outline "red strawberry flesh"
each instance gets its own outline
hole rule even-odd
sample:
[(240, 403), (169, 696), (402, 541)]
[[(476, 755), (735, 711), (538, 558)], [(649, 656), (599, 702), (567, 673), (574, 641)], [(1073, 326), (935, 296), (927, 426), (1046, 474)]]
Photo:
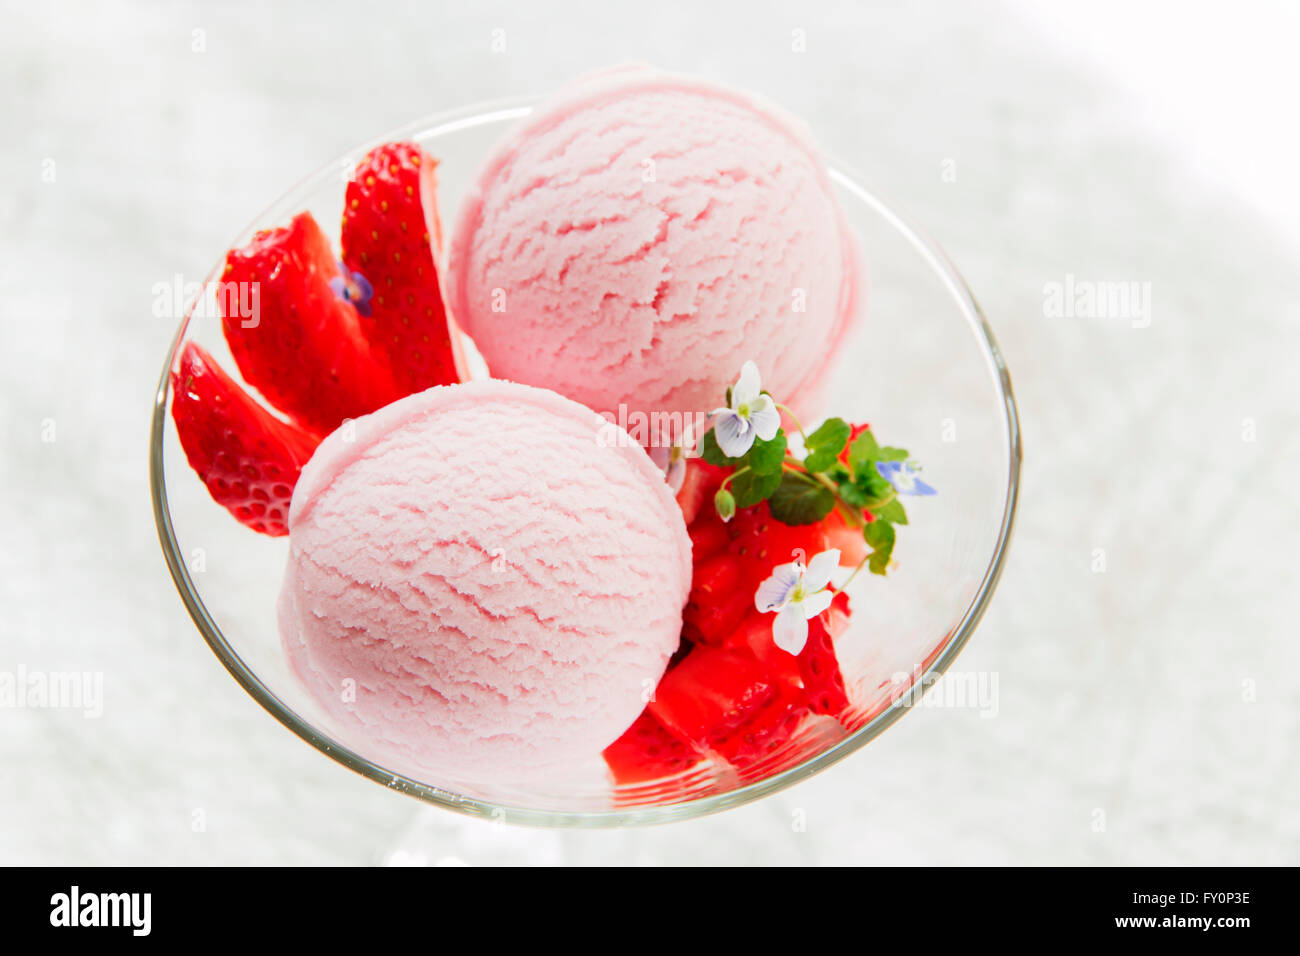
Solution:
[(214, 500), (228, 509), (241, 522), (256, 531), (273, 536), (287, 535), (288, 504), (303, 464), (309, 459), (317, 443), (316, 436), (274, 417), (227, 375), (204, 349), (192, 342), (186, 344), (172, 373), (173, 402), (172, 413), (188, 462), (204, 483)]
[(847, 594), (839, 591), (829, 609), (809, 621), (808, 639), (797, 659), (799, 673), (813, 713), (838, 717), (849, 707), (849, 699), (834, 647), (834, 638), (846, 628), (849, 614)]
[(436, 161), (414, 143), (399, 142), (382, 145), (366, 155), (355, 170), (347, 186), (342, 231), (343, 260), (347, 268), (364, 276), (373, 289), (368, 316), (362, 314), (361, 325), (372, 346), (385, 355), (399, 389), (406, 394), (461, 380), (457, 370), (458, 339), (450, 324), (440, 288), (436, 258), (441, 246), (441, 226), (436, 204)]
[(648, 710), (671, 731), (686, 740), (702, 745), (742, 725), (775, 694), (776, 689), (766, 670), (750, 655), (741, 652), (708, 646), (697, 646), (675, 667), (667, 672), (656, 689)]
[[(331, 245), (309, 213), (299, 213), (288, 226), (258, 232), (246, 246), (228, 252), (222, 283), (247, 283), (255, 311), (251, 319), (224, 307), (223, 329), (232, 354), (245, 380), (271, 403), (305, 429), (324, 436), (346, 419), (360, 417), (400, 397), (383, 358), (374, 354), (362, 336), (354, 306), (336, 296), (329, 283), (340, 274)], [(234, 299), (227, 293), (219, 297), (224, 304)]]
[(635, 784), (672, 776), (687, 770), (701, 759), (699, 753), (689, 744), (671, 732), (648, 711), (643, 711), (630, 728), (616, 741), (604, 750), (603, 755), (616, 783), (623, 785)]

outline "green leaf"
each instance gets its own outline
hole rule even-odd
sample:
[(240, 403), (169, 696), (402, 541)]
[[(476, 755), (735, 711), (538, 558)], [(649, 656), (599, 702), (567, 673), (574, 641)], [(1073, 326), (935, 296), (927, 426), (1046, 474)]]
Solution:
[(849, 464), (855, 472), (861, 472), (867, 469), (873, 461), (877, 460), (881, 451), (871, 430), (866, 429), (853, 439), (849, 451)]
[(714, 499), (715, 509), (720, 519), (725, 522), (729, 521), (734, 515), (736, 510), (736, 502), (734, 496), (726, 488), (721, 488), (716, 493)]
[(721, 449), (717, 442), (714, 430), (710, 428), (701, 439), (700, 451), (703, 458), (707, 463), (717, 466), (724, 466), (733, 467), (739, 464), (742, 459), (728, 457)]
[(815, 523), (828, 515), (835, 506), (835, 495), (822, 484), (802, 478), (791, 472), (784, 472), (779, 485), (770, 497), (769, 506), (773, 517), (787, 525), (803, 525)]
[(738, 509), (749, 508), (770, 497), (782, 482), (782, 472), (760, 474), (752, 470), (737, 471), (730, 484), (735, 500), (735, 504)]
[(804, 462), (804, 466), (809, 472), (816, 473), (823, 472), (832, 467), (838, 460), (838, 451), (828, 447), (818, 449), (807, 456)]
[(893, 525), (886, 520), (878, 519), (866, 525), (864, 529), (864, 539), (874, 550), (892, 550), (895, 540), (895, 531)]
[(896, 461), (905, 460), (909, 457), (907, 450), (885, 445), (879, 452), (878, 460), (883, 461)]
[(841, 482), (839, 489), (840, 498), (847, 504), (855, 508), (863, 508), (871, 497), (859, 484), (848, 482)]
[(756, 439), (753, 446), (747, 455), (745, 461), (753, 471), (759, 474), (769, 474), (779, 472), (783, 464), (787, 447), (787, 438), (783, 430), (779, 429), (773, 439), (769, 441)]
[(826, 469), (824, 473), (838, 484), (850, 479), (851, 475), (848, 466), (837, 458), (830, 468)]
[(859, 508), (875, 509), (895, 494), (892, 486), (872, 467), (857, 474), (853, 482), (845, 482), (840, 484), (840, 495), (846, 503)]
[(830, 450), (832, 454), (831, 458), (837, 457), (844, 448), (851, 434), (851, 427), (842, 418), (829, 418), (811, 433), (807, 437), (805, 444), (809, 453)]
[(908, 519), (902, 503), (896, 498), (878, 507), (873, 511), (877, 518), (898, 525), (908, 525)]
[(895, 542), (895, 531), (893, 525), (886, 520), (879, 518), (866, 526), (864, 530), (864, 539), (874, 549), (868, 560), (869, 571), (885, 576)]

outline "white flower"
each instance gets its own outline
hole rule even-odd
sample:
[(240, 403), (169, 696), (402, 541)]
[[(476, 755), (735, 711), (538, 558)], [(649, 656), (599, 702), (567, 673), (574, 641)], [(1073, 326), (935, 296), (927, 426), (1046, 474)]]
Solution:
[(649, 450), (649, 454), (652, 460), (664, 472), (666, 481), (674, 494), (680, 491), (684, 483), (687, 465), (685, 448), (680, 444), (674, 444), (667, 447), (660, 445), (654, 445)]
[(762, 613), (776, 612), (776, 617), (773, 624), (773, 637), (777, 646), (793, 655), (800, 653), (806, 643), (808, 630), (807, 622), (827, 609), (831, 605), (834, 594), (828, 587), (832, 576), (839, 563), (841, 552), (837, 549), (829, 549), (814, 556), (806, 567), (799, 561), (781, 565), (774, 569), (772, 575), (761, 584), (755, 594), (755, 606)]
[(781, 415), (771, 397), (762, 391), (759, 372), (753, 360), (744, 363), (738, 380), (731, 390), (729, 406), (716, 409), (712, 413), (715, 419), (714, 432), (719, 447), (728, 457), (737, 458), (746, 454), (752, 446), (756, 437), (768, 442), (774, 438), (781, 425)]

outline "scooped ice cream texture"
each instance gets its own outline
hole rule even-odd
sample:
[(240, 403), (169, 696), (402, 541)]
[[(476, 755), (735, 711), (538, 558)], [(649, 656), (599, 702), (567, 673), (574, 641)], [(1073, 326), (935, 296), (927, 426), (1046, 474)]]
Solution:
[(450, 246), (449, 292), (452, 309), (495, 375), (550, 388), (604, 413), (698, 413), (711, 411), (746, 359), (754, 359), (771, 392), (799, 411), (814, 412), (816, 390), (838, 344), (856, 319), (858, 252), (809, 133), (798, 122), (744, 94), (688, 78), (625, 67), (598, 74), (571, 87), (529, 119), (493, 152), (462, 207)]
[(641, 447), (627, 440), (610, 443), (607, 422), (594, 412), (552, 392), (498, 380), (429, 389), (346, 425), (326, 439), (301, 473), (289, 514), (291, 552), (279, 604), (281, 636), (296, 675), (349, 735), (403, 766), (506, 779), (534, 769), (595, 756), (629, 726), (644, 707), (644, 689), (656, 685), (677, 645), (691, 577), (691, 547), (680, 512), (662, 476)]

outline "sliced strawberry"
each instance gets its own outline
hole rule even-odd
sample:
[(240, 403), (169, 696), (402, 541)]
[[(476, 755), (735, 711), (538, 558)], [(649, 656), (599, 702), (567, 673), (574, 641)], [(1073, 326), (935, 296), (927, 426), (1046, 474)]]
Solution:
[(777, 692), (752, 714), (742, 725), (728, 732), (715, 734), (710, 741), (710, 748), (738, 769), (743, 770), (775, 751), (792, 737), (810, 710), (808, 702), (802, 691), (789, 685), (778, 685)]
[(748, 581), (753, 584), (750, 595), (775, 567), (801, 558), (805, 563), (828, 546), (825, 526), (821, 523), (791, 526), (772, 518), (766, 502), (761, 502), (756, 506), (739, 511), (727, 526), (732, 539), (729, 550), (740, 560)]
[(799, 672), (811, 709), (815, 713), (838, 717), (848, 708), (849, 700), (834, 646), (834, 638), (847, 627), (849, 612), (848, 595), (839, 591), (828, 609), (810, 621), (807, 643), (797, 658)]
[(286, 534), (289, 502), (302, 465), (310, 458), (318, 438), (272, 416), (222, 370), (205, 350), (191, 341), (185, 345), (172, 375), (173, 402), (172, 413), (188, 462), (203, 481), (214, 500), (228, 509), (236, 518), (254, 530), (277, 537)]
[(640, 783), (672, 776), (687, 770), (701, 759), (700, 755), (693, 747), (671, 732), (647, 710), (643, 712), (620, 738), (604, 750), (603, 756), (616, 782), (622, 785)]
[[(690, 529), (695, 550), (695, 572), (691, 594), (683, 615), (683, 634), (690, 642), (717, 645), (727, 640), (754, 610), (754, 593), (776, 565), (794, 560), (801, 553), (805, 562), (826, 546), (826, 535), (822, 525), (790, 526), (772, 519), (765, 503), (742, 511), (725, 525), (710, 511), (702, 511)], [(725, 550), (719, 551), (725, 534)]]
[(710, 520), (706, 518), (700, 518), (687, 527), (692, 543), (692, 553), (693, 561), (698, 564), (725, 551), (728, 547), (731, 539), (726, 526), (715, 517)]
[(720, 645), (731, 635), (753, 608), (753, 596), (743, 590), (732, 590), (717, 597), (699, 598), (689, 601), (683, 612), (683, 635), (687, 641), (696, 644)]
[(697, 643), (717, 644), (732, 633), (752, 608), (752, 594), (744, 589), (741, 566), (730, 554), (720, 553), (695, 565), (691, 592), (683, 616), (683, 630), (688, 639)]
[(671, 731), (686, 740), (701, 745), (706, 745), (719, 734), (724, 735), (738, 728), (763, 707), (776, 693), (776, 687), (763, 666), (749, 654), (738, 651), (698, 645), (675, 667), (668, 671), (660, 682), (647, 709)]
[(457, 340), (450, 327), (439, 284), (436, 258), (441, 247), (441, 227), (436, 202), (436, 161), (413, 142), (388, 143), (371, 151), (358, 165), (347, 185), (342, 230), (343, 259), (349, 271), (360, 273), (371, 286), (373, 297), (363, 312), (362, 326), (372, 345), (386, 355), (402, 395), (457, 381)]
[(716, 516), (712, 500), (728, 470), (712, 465), (699, 458), (689, 458), (686, 463), (686, 469), (682, 485), (677, 494), (677, 499), (685, 521), (688, 525), (705, 516)]
[(364, 415), (400, 397), (382, 357), (374, 356), (360, 333), (355, 308), (335, 295), (329, 281), (339, 276), (337, 261), (326, 237), (310, 214), (300, 212), (288, 226), (258, 232), (246, 246), (228, 253), (221, 283), (252, 291), (253, 315), (247, 318), (228, 306), (237, 299), (228, 291), (220, 295), (224, 332), (232, 354), (245, 380), (302, 427), (324, 436), (346, 419)]
[(849, 567), (856, 566), (868, 554), (862, 526), (853, 526), (847, 522), (838, 509), (831, 512), (824, 521), (828, 544), (831, 547), (839, 549), (841, 553), (840, 564)]
[(756, 658), (774, 679), (788, 685), (803, 686), (797, 657), (776, 646), (773, 637), (774, 614), (760, 612), (754, 609), (751, 601), (748, 614), (737, 628), (722, 642), (722, 646), (731, 649), (742, 649)]

